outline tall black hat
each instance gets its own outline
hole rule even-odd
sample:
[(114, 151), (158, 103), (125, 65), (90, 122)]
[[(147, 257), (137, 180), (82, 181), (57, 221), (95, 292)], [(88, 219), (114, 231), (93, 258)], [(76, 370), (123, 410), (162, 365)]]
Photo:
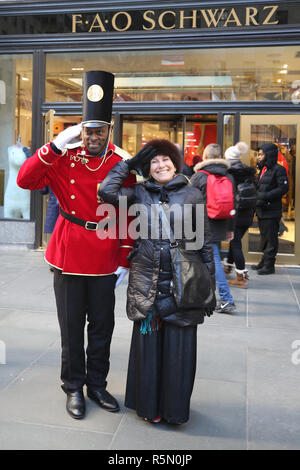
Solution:
[(105, 124), (111, 124), (112, 109), (114, 85), (114, 75), (108, 72), (102, 71), (89, 71), (84, 73), (83, 78), (83, 115), (82, 120), (83, 126), (90, 127), (98, 127)]

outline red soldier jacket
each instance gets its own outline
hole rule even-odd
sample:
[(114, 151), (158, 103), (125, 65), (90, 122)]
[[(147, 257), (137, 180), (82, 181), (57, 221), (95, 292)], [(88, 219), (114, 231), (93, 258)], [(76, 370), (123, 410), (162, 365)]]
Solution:
[[(116, 163), (129, 156), (125, 151), (109, 143), (105, 157), (90, 157), (90, 159), (86, 148), (86, 161), (82, 157), (80, 144), (73, 148), (66, 149), (60, 154), (56, 154), (49, 142), (36, 151), (34, 155), (25, 161), (20, 169), (17, 180), (18, 185), (24, 189), (39, 190), (48, 185), (55, 194), (61, 207), (65, 212), (85, 221), (97, 222), (107, 216), (97, 214), (97, 210), (104, 201), (99, 200), (98, 193), (99, 186), (110, 170)], [(116, 236), (103, 239), (98, 238), (97, 231), (89, 230), (66, 219), (60, 213), (45, 254), (45, 260), (51, 265), (61, 270), (64, 274), (83, 275), (108, 275), (114, 273), (118, 266), (129, 267), (127, 257), (132, 248), (133, 242), (126, 234), (124, 239), (119, 240), (118, 217), (116, 221)], [(132, 186), (135, 182), (135, 175), (129, 175), (123, 186)]]

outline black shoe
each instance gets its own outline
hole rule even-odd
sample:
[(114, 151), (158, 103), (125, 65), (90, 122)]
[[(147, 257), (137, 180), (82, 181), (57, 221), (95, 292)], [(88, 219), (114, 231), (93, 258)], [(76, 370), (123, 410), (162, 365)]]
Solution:
[(258, 272), (258, 270), (263, 268), (264, 265), (261, 261), (260, 263), (256, 265), (252, 265), (251, 268), (253, 270), (257, 270)]
[(67, 397), (66, 408), (71, 417), (75, 419), (80, 419), (84, 418), (85, 414), (85, 401), (84, 396), (82, 390), (78, 391), (72, 392), (67, 392)]
[(275, 272), (275, 268), (273, 267), (269, 267), (269, 268), (265, 266), (264, 267), (258, 270), (257, 273), (257, 274), (262, 275), (274, 274)]
[(106, 389), (98, 390), (87, 389), (87, 395), (90, 399), (94, 401), (101, 407), (108, 411), (112, 412), (116, 412), (120, 410), (120, 409), (119, 405), (117, 401)]

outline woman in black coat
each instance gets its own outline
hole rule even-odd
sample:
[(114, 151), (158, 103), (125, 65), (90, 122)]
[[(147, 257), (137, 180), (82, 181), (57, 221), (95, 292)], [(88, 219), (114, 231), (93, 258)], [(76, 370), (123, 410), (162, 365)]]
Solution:
[[(244, 255), (242, 249), (242, 238), (252, 224), (255, 206), (255, 199), (250, 202), (250, 207), (241, 208), (237, 204), (237, 212), (235, 218), (234, 238), (230, 242), (227, 260), (224, 260), (224, 268), (226, 273), (230, 273), (235, 264), (236, 278), (227, 282), (231, 286), (242, 288), (247, 288), (248, 282), (248, 271), (246, 268)], [(224, 155), (230, 166), (229, 172), (233, 177), (235, 182), (236, 188), (242, 183), (246, 181), (253, 185), (253, 191), (255, 187), (254, 185), (256, 170), (253, 168), (241, 162), (241, 156), (247, 153), (248, 149), (248, 145), (244, 142), (238, 142), (235, 146), (231, 146), (226, 150)], [(254, 205), (251, 207), (253, 201)]]
[[(158, 422), (162, 419), (170, 423), (179, 424), (186, 422), (189, 418), (190, 401), (195, 377), (196, 361), (197, 324), (203, 323), (205, 314), (210, 315), (214, 307), (207, 311), (186, 311), (184, 316), (178, 311), (172, 291), (172, 274), (170, 254), (170, 240), (162, 235), (161, 224), (156, 235), (137, 238), (130, 256), (131, 260), (127, 298), (127, 316), (134, 321), (126, 387), (125, 406), (136, 410), (138, 416), (152, 422)], [(118, 163), (110, 172), (101, 185), (99, 193), (104, 201), (118, 205), (120, 195), (127, 197), (128, 205), (139, 203), (144, 208), (143, 231), (153, 235), (153, 212), (151, 217), (152, 204), (163, 204), (167, 212), (175, 203), (180, 210), (174, 212), (170, 222), (172, 228), (179, 225), (177, 219), (182, 212), (185, 204), (191, 205), (194, 211), (197, 204), (203, 204), (201, 193), (197, 188), (193, 188), (186, 177), (180, 173), (182, 166), (182, 157), (175, 145), (166, 140), (152, 140), (133, 159)], [(199, 257), (206, 265), (213, 278), (214, 266), (206, 215), (204, 216), (204, 243), (199, 252)], [(143, 175), (151, 178), (131, 188), (120, 187), (131, 170), (139, 168), (143, 171)]]

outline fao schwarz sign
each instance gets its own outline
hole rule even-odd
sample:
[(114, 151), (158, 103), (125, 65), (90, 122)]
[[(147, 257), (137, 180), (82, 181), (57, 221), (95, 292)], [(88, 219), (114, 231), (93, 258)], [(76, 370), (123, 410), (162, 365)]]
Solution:
[(0, 15), (0, 35), (24, 35), (69, 34), (74, 35), (94, 33), (104, 34), (108, 32), (165, 31), (194, 29), (212, 31), (217, 29), (222, 30), (229, 28), (244, 28), (248, 29), (262, 27), (276, 28), (282, 25), (299, 25), (300, 1), (274, 2), (265, 4), (238, 5), (232, 6), (217, 6), (211, 5), (207, 8), (165, 8), (156, 9), (152, 8), (126, 11), (125, 10), (82, 12), (75, 11), (68, 13), (51, 13), (47, 15), (40, 14), (12, 16)]
[(260, 5), (256, 7), (252, 6), (200, 9), (155, 10), (135, 11), (120, 11), (112, 13), (103, 12), (84, 14), (80, 13), (72, 15), (72, 33), (87, 33), (113, 31), (136, 31), (166, 30), (192, 28), (216, 28), (275, 25), (284, 23), (287, 16), (287, 10), (279, 10), (279, 5)]

